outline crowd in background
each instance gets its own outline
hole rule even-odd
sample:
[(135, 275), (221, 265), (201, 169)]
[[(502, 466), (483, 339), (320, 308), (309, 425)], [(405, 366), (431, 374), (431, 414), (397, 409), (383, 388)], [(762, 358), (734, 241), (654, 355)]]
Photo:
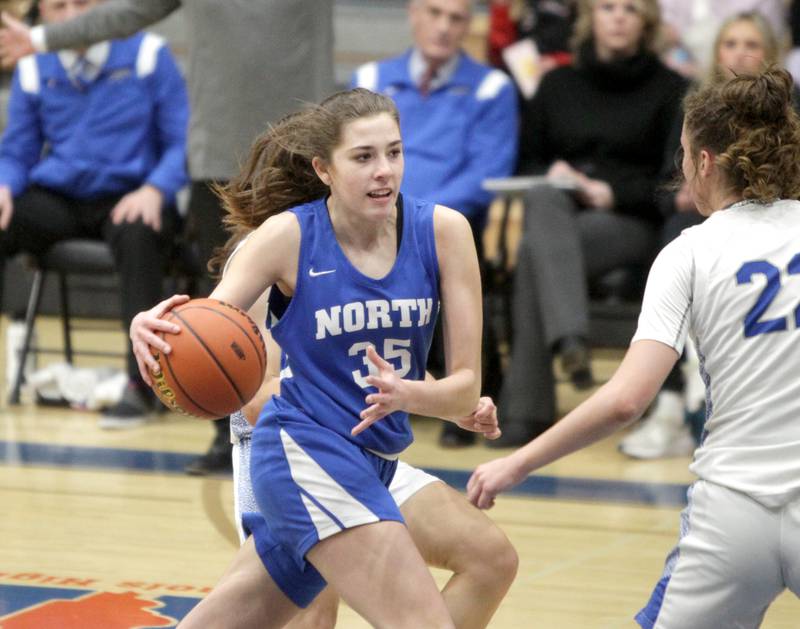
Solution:
[[(492, 198), (481, 186), (485, 178), (540, 174), (548, 184), (534, 186), (524, 194), (525, 212), (513, 283), (507, 286), (513, 327), (505, 370), (501, 369), (491, 328), (484, 331), (484, 379), (497, 399), (504, 435), (490, 445), (504, 447), (522, 445), (551, 425), (558, 418), (553, 358), (578, 390), (593, 387), (589, 320), (592, 285), (616, 269), (641, 278), (659, 249), (684, 229), (703, 220), (683, 189), (667, 189), (676, 172), (674, 157), (679, 145), (683, 97), (698, 86), (727, 80), (736, 74), (784, 62), (796, 78), (800, 73), (800, 3), (781, 0), (528, 0), (410, 0), (411, 38), (407, 54), (359, 66), (351, 82), (392, 96), (400, 111), (406, 158), (404, 192), (448, 205), (468, 216), (479, 252)], [(48, 27), (45, 47), (31, 35), (31, 52), (78, 47), (78, 42), (126, 37), (181, 7), (188, 32), (190, 122), (186, 150), (188, 169), (177, 176), (192, 189), (187, 222), (203, 261), (225, 240), (212, 184), (228, 181), (256, 133), (291, 109), (298, 100), (313, 101), (333, 89), (333, 2), (288, 3), (268, 2), (257, 11), (235, 1), (212, 12), (209, 2), (130, 2), (108, 0), (103, 7), (106, 22), (86, 20), (89, 35), (65, 23)], [(683, 421), (698, 405), (685, 368), (676, 367), (646, 422), (620, 445), (625, 454), (643, 459), (689, 453), (701, 430)], [(230, 469), (227, 423), (220, 422), (209, 453), (188, 471), (202, 474)], [(472, 58), (462, 50), (476, 11), (485, 10), (488, 17), (485, 60)], [(154, 408), (138, 388), (121, 423), (131, 426)], [(440, 441), (445, 446), (469, 445), (475, 437), (447, 423)], [(34, 23), (39, 4), (2, 2), (4, 10)], [(253, 30), (258, 22), (284, 37), (267, 47), (267, 38)], [(0, 153), (8, 154), (15, 122), (9, 118)], [(0, 180), (18, 200), (26, 186)], [(176, 191), (170, 185), (159, 188), (171, 206)], [(295, 65), (285, 66), (285, 50), (293, 50)], [(241, 36), (220, 35), (221, 24)], [(18, 66), (16, 84), (27, 94)], [(235, 112), (226, 111), (233, 100), (239, 104)]]

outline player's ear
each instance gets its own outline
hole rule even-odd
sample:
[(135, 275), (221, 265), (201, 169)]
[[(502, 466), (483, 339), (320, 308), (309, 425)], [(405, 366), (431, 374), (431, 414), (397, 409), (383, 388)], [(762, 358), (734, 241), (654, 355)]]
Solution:
[(705, 177), (709, 176), (713, 168), (715, 161), (714, 155), (709, 151), (705, 149), (700, 149), (698, 157), (698, 172)]
[(317, 175), (320, 179), (325, 185), (330, 187), (331, 183), (331, 178), (329, 172), (329, 167), (326, 161), (319, 157), (313, 157), (311, 163)]

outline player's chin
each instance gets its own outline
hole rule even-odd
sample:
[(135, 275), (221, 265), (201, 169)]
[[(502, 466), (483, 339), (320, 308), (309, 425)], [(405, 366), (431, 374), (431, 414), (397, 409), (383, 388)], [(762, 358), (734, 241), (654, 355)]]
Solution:
[(396, 190), (392, 189), (387, 189), (366, 193), (366, 201), (369, 207), (387, 211), (395, 206), (398, 194)]
[(383, 222), (391, 218), (396, 206), (397, 194), (392, 193), (387, 196), (379, 197), (371, 196), (367, 196), (365, 200), (364, 208), (362, 213), (366, 221), (371, 222)]

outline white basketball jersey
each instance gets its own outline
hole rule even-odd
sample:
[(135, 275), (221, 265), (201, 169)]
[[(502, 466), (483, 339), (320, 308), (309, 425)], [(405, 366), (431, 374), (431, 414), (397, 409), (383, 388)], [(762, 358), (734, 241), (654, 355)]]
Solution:
[(746, 493), (769, 507), (780, 506), (800, 495), (800, 201), (781, 201), (771, 204), (743, 202), (713, 214), (702, 224), (688, 230), (662, 250), (651, 269), (637, 331), (633, 340), (650, 339), (666, 343), (681, 353), (688, 330), (696, 341), (702, 376), (706, 384), (707, 417), (706, 434), (690, 469), (702, 478)]

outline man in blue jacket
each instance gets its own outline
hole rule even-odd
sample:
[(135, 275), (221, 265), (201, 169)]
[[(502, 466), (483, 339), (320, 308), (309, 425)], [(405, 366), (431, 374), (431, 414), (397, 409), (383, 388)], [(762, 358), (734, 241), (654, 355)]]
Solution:
[[(360, 66), (354, 75), (352, 84), (389, 95), (396, 101), (400, 115), (405, 163), (402, 191), (413, 196), (434, 201), (462, 212), (470, 221), (480, 255), (480, 241), (492, 195), (482, 189), (482, 181), (487, 178), (511, 176), (516, 166), (518, 135), (518, 97), (513, 83), (503, 72), (477, 62), (461, 49), (470, 28), (472, 0), (409, 0), (409, 15), (413, 39), (413, 47), (400, 56)], [(472, 442), (474, 436), (453, 425), (445, 427), (440, 443), (455, 446)]]
[(413, 196), (428, 199), (460, 211), (469, 219), (477, 235), (482, 230), (492, 195), (481, 188), (483, 178), (511, 176), (516, 164), (518, 135), (517, 96), (512, 81), (502, 72), (475, 61), (462, 50), (462, 44), (469, 30), (472, 2), (468, 0), (410, 0), (409, 13), (414, 46), (400, 56), (358, 67), (352, 84), (387, 94), (395, 100), (400, 113), (405, 160), (403, 191)]
[[(122, 286), (122, 312), (126, 328), (135, 314), (161, 299), (164, 250), (168, 250), (176, 230), (175, 195), (186, 183), (185, 154), (188, 106), (184, 81), (164, 41), (155, 35), (141, 33), (127, 39), (102, 42), (85, 49), (33, 55), (20, 60), (13, 76), (8, 111), (8, 123), (0, 143), (0, 268), (7, 256), (22, 251), (40, 255), (59, 240), (78, 237), (104, 239), (112, 247)], [(111, 428), (139, 425), (154, 408), (154, 398), (139, 376), (135, 360), (129, 350), (128, 367), (130, 382), (120, 402), (104, 412), (100, 426)], [(40, 0), (41, 19), (49, 23), (64, 21), (90, 8), (97, 0)]]

